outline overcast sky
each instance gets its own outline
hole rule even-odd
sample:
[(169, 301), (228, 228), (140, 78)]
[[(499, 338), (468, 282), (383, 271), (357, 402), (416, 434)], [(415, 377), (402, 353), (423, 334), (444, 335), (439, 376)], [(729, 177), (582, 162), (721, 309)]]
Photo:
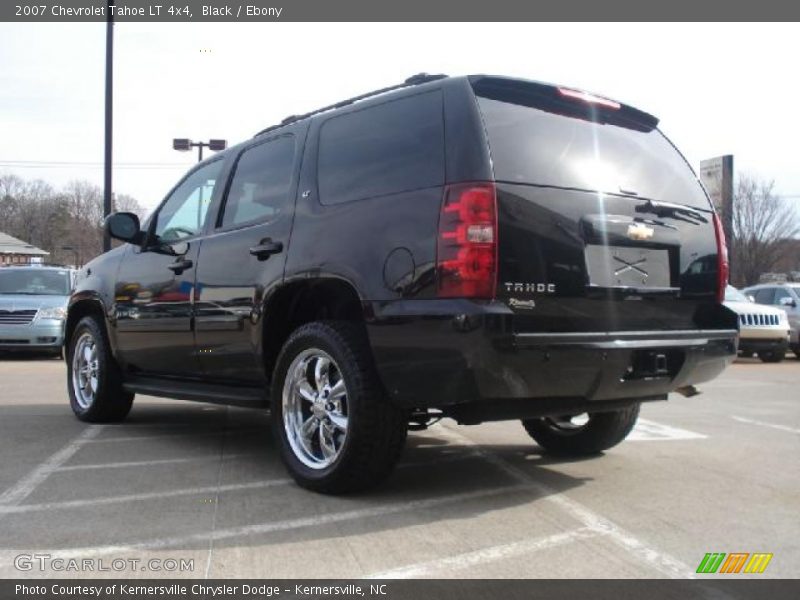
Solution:
[[(172, 137), (225, 138), (233, 144), (286, 117), (402, 80), (419, 71), (450, 74), (489, 73), (524, 77), (579, 87), (629, 103), (660, 117), (662, 130), (675, 142), (696, 169), (699, 159), (733, 153), (736, 169), (775, 179), (779, 193), (800, 196), (799, 120), (800, 78), (795, 73), (800, 27), (796, 24), (319, 24), (297, 23), (227, 24), (150, 24), (118, 23), (115, 27), (114, 136), (114, 191), (130, 194), (151, 209), (197, 157), (171, 150)], [(105, 24), (0, 24), (0, 174), (10, 172), (60, 185), (74, 178), (102, 184)]]

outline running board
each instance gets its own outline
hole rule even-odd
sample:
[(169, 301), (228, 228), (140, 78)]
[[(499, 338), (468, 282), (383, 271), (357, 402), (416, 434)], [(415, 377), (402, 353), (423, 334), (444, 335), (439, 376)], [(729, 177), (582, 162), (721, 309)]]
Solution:
[(230, 405), (253, 408), (263, 408), (267, 406), (269, 394), (267, 388), (253, 387), (246, 387), (191, 381), (166, 379), (136, 376), (131, 378), (124, 382), (123, 387), (124, 391), (152, 396), (196, 401), (208, 403)]

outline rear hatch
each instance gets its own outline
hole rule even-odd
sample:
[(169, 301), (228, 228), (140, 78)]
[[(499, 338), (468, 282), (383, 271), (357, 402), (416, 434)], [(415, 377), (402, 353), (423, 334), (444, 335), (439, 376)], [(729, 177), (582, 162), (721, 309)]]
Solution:
[(518, 331), (571, 332), (670, 330), (724, 327), (728, 322), (719, 314), (718, 224), (709, 200), (685, 159), (657, 128), (657, 119), (646, 113), (608, 99), (569, 89), (511, 79), (479, 76), (471, 78), (489, 143), (497, 191), (498, 254), (497, 299), (506, 302), (516, 314), (515, 327)]

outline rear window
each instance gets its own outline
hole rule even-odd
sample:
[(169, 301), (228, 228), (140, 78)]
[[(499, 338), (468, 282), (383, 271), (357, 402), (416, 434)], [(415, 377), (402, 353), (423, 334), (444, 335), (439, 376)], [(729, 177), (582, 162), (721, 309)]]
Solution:
[(439, 90), (387, 102), (377, 106), (331, 118), (322, 125), (320, 134), (318, 164), (318, 180), (320, 200), (323, 204), (333, 204), (431, 187), (444, 184), (444, 135), (441, 92)]
[[(495, 176), (498, 181), (532, 184), (613, 193), (632, 193), (640, 197), (709, 209), (710, 205), (696, 177), (681, 155), (655, 126), (652, 117), (629, 107), (619, 109), (596, 107), (578, 99), (565, 99), (557, 103), (541, 94), (545, 86), (523, 83), (495, 85), (490, 80), (480, 80), (473, 84), (488, 136)], [(638, 113), (649, 118), (651, 122), (635, 120)], [(551, 93), (558, 91), (547, 86)]]

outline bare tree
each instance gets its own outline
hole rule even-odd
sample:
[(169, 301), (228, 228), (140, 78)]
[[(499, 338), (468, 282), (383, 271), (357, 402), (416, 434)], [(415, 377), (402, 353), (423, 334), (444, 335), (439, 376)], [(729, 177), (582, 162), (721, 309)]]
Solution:
[(785, 241), (796, 237), (800, 232), (800, 226), (794, 207), (774, 194), (774, 180), (764, 180), (752, 175), (744, 174), (739, 176), (734, 195), (732, 215), (733, 238), (729, 243), (733, 273), (731, 278), (732, 284), (742, 287), (757, 283), (761, 274), (770, 271), (784, 256), (790, 246)]
[[(50, 252), (49, 261), (70, 264), (74, 263), (83, 264), (102, 252), (102, 226), (103, 206), (102, 193), (99, 187), (87, 181), (73, 181), (60, 191), (54, 190), (52, 186), (41, 180), (27, 181), (15, 175), (1, 175), (0, 180), (0, 230)], [(126, 195), (119, 195), (114, 198), (119, 210), (126, 210), (141, 215), (145, 212), (135, 199)]]

